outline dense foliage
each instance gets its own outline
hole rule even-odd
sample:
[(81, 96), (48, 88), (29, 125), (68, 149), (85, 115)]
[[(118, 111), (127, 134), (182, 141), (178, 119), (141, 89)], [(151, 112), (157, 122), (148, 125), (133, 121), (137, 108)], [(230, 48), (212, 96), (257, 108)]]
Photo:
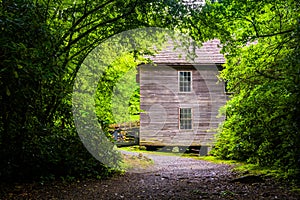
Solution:
[(132, 118), (132, 116), (137, 115), (139, 116), (139, 98), (138, 85), (136, 81), (137, 67), (141, 62), (136, 60), (133, 54), (127, 54), (114, 62), (105, 72), (105, 76), (102, 76), (97, 89), (96, 94), (95, 104), (97, 117), (98, 117), (101, 123), (103, 129), (108, 129), (108, 124), (119, 124), (137, 120), (140, 118)]
[(17, 1), (1, 1), (0, 13), (0, 25), (1, 29), (0, 36), (0, 98), (1, 102), (0, 127), (0, 177), (10, 179), (34, 178), (64, 175), (79, 176), (99, 176), (106, 175), (110, 171), (90, 155), (81, 142), (74, 127), (71, 109), (71, 98), (73, 83), (81, 64), (88, 53), (106, 39), (118, 33), (134, 28), (155, 25), (163, 26), (170, 23), (169, 10), (171, 13), (176, 1), (148, 1), (106, 0), (96, 1), (92, 0), (66, 1), (43, 1), (19, 0)]
[(192, 10), (192, 16), (189, 20), (194, 26), (191, 33), (196, 39), (204, 40), (214, 38), (219, 38), (223, 45), (223, 52), (226, 56), (226, 63), (220, 77), (228, 83), (227, 90), (233, 93), (224, 110), (227, 118), (222, 127), (215, 147), (214, 154), (223, 158), (239, 160), (257, 164), (261, 166), (275, 167), (282, 170), (287, 175), (298, 176), (300, 172), (300, 84), (300, 64), (299, 60), (300, 26), (299, 2), (291, 0), (285, 1), (249, 1), (245, 0), (239, 1), (224, 0), (219, 3), (206, 4), (201, 13)]
[[(237, 1), (223, 0), (218, 3), (207, 3), (205, 7), (191, 6), (188, 12), (175, 1), (171, 0), (156, 1), (148, 0), (113, 0), (43, 1), (20, 0), (16, 1), (1, 1), (0, 14), (0, 152), (0, 178), (34, 178), (69, 175), (74, 176), (101, 176), (109, 174), (110, 170), (90, 155), (81, 142), (74, 127), (71, 101), (75, 77), (86, 56), (97, 46), (108, 38), (121, 32), (135, 28), (148, 26), (171, 27), (179, 28), (199, 41), (204, 41), (215, 38), (220, 38), (227, 61), (221, 76), (228, 84), (228, 90), (233, 93), (230, 100), (224, 108), (227, 118), (222, 127), (214, 151), (215, 155), (225, 158), (245, 161), (265, 166), (272, 166), (285, 171), (287, 175), (299, 176), (300, 154), (300, 124), (300, 66), (299, 59), (300, 25), (299, 2), (291, 0), (284, 1), (276, 0), (253, 1), (245, 0)], [(119, 83), (123, 83), (121, 77), (140, 63), (135, 58), (137, 52), (132, 52), (114, 62), (100, 80), (95, 101), (98, 106), (96, 111), (101, 125), (124, 120), (126, 116), (118, 115), (121, 119), (115, 119), (113, 115), (113, 106), (121, 103), (110, 101), (116, 92), (112, 89)], [(132, 99), (128, 96), (131, 114), (138, 112), (138, 95), (136, 91)], [(133, 94), (120, 84), (119, 89), (124, 89), (125, 94)]]

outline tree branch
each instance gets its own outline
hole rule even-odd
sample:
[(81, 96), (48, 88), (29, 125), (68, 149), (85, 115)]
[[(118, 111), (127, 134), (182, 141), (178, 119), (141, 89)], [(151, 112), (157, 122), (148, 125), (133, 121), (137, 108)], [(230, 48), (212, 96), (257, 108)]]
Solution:
[(84, 13), (85, 14), (81, 16), (69, 29), (62, 37), (60, 41), (61, 41), (60, 43), (66, 39), (71, 32), (73, 32), (76, 27), (90, 15), (97, 11), (98, 11), (102, 9), (106, 6), (114, 1), (115, 0), (110, 0), (104, 3), (105, 4), (100, 5), (97, 7), (89, 11)]
[(243, 18), (247, 21), (251, 23), (254, 29), (256, 37), (257, 38), (274, 37), (272, 36), (280, 35), (288, 33), (295, 31), (295, 29), (292, 29), (283, 31), (277, 32), (270, 34), (261, 35), (258, 30), (256, 25), (253, 20), (247, 19), (249, 18)]
[(272, 37), (278, 35), (280, 35), (293, 32), (294, 30), (295, 32), (295, 29), (291, 29), (289, 30), (278, 32), (271, 34), (262, 35), (258, 35), (258, 37), (262, 38), (267, 37)]
[[(69, 49), (70, 49), (71, 46), (76, 43), (83, 38), (89, 34), (94, 31), (98, 28), (107, 24), (108, 24), (118, 21), (118, 20), (123, 18), (131, 14), (132, 14), (132, 12), (134, 8), (131, 9), (131, 10), (126, 13), (123, 14), (119, 16), (106, 21), (98, 24), (93, 27), (89, 29), (85, 32), (80, 35), (76, 38), (70, 42), (68, 44), (64, 49), (64, 52)], [(133, 7), (135, 7), (134, 5)]]

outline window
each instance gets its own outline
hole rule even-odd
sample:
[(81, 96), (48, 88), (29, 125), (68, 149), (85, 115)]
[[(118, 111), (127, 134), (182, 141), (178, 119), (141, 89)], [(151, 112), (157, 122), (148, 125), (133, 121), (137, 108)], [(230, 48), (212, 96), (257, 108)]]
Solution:
[(191, 83), (192, 77), (191, 72), (187, 71), (180, 71), (179, 74), (179, 91), (182, 92), (191, 92), (191, 85), (192, 81)]
[(180, 129), (192, 129), (192, 109), (190, 108), (180, 108)]

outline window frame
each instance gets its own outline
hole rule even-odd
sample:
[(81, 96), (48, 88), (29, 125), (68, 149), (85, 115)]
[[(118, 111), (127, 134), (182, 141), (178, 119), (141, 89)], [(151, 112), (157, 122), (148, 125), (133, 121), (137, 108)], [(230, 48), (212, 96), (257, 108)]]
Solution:
[[(190, 70), (181, 70), (179, 71), (178, 72), (178, 89), (179, 93), (191, 93), (193, 90), (193, 80), (192, 82), (193, 78), (192, 71)], [(181, 73), (190, 73), (189, 89), (191, 90), (188, 91), (181, 91), (181, 82), (180, 77), (181, 79)], [(185, 87), (184, 85), (183, 87)]]
[[(180, 107), (179, 110), (179, 130), (193, 130), (193, 109), (190, 107)], [(183, 118), (182, 120), (181, 114), (183, 109), (189, 109), (190, 111), (190, 118)], [(182, 128), (182, 121), (184, 120), (186, 122), (190, 121), (190, 128)], [(184, 124), (184, 126), (187, 126), (187, 124)]]

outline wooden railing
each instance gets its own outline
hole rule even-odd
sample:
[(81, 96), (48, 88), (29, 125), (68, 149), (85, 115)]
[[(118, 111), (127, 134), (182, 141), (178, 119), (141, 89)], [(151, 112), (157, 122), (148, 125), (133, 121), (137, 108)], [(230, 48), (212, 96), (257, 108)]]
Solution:
[(117, 124), (113, 124), (109, 125), (110, 130), (111, 129), (116, 129), (114, 128), (118, 127), (122, 130), (129, 130), (135, 128), (139, 128), (140, 126), (140, 121), (136, 121), (132, 122), (128, 122)]

